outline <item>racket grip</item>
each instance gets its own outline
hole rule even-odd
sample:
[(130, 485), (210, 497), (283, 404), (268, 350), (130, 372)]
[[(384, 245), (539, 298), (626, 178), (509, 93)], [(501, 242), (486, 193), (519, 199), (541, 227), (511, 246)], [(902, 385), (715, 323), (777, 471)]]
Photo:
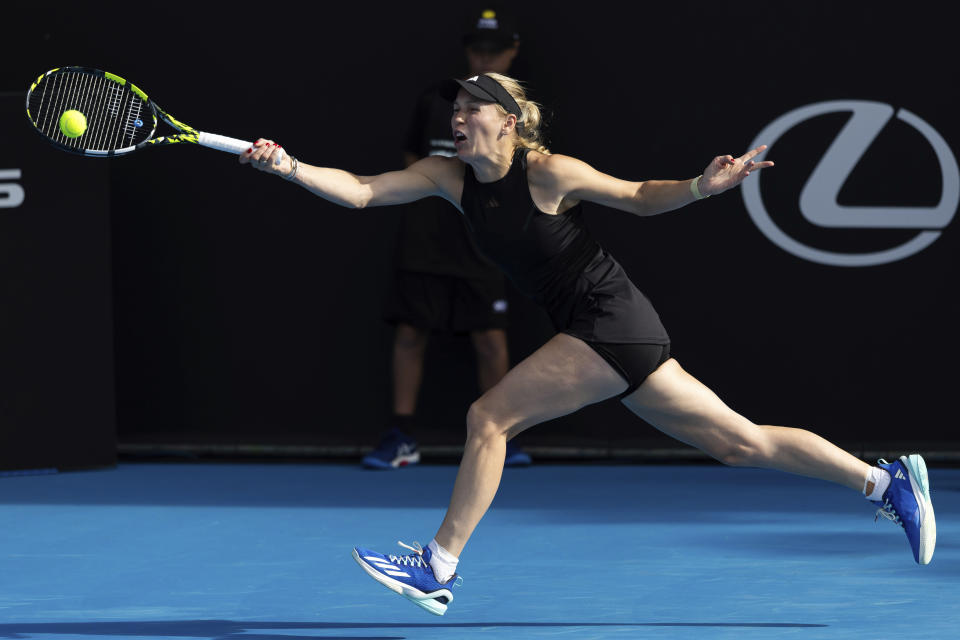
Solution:
[[(252, 147), (253, 143), (225, 136), (203, 132), (199, 132), (198, 139), (198, 144), (207, 147), (222, 151), (238, 154), (242, 154), (248, 149)], [(283, 159), (285, 154), (281, 147), (275, 157), (274, 165), (279, 165)]]
[(253, 142), (246, 142), (238, 139), (220, 135), (203, 132), (199, 132), (198, 143), (203, 146), (227, 152), (234, 153), (239, 155), (252, 146)]

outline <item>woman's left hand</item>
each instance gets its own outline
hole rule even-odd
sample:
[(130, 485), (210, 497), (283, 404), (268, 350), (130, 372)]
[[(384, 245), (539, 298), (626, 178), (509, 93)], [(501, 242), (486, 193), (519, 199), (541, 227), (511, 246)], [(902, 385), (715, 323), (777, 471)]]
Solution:
[(754, 171), (774, 166), (774, 162), (770, 161), (755, 162), (753, 158), (766, 149), (768, 145), (762, 145), (736, 158), (729, 155), (715, 157), (704, 171), (698, 185), (701, 194), (705, 196), (717, 194), (736, 186)]

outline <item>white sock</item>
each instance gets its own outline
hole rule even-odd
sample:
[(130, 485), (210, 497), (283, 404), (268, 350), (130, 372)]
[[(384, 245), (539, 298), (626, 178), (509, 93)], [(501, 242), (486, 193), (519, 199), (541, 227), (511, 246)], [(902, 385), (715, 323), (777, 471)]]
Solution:
[[(863, 493), (868, 500), (874, 500), (878, 501), (882, 499), (883, 494), (889, 486), (891, 479), (889, 473), (885, 470), (879, 467), (871, 467), (865, 480)], [(868, 495), (866, 492), (867, 486), (871, 481), (874, 485), (872, 492)]]
[(432, 553), (430, 561), (430, 565), (438, 582), (443, 583), (447, 582), (455, 573), (458, 562), (458, 558), (452, 554), (433, 540), (427, 545)]

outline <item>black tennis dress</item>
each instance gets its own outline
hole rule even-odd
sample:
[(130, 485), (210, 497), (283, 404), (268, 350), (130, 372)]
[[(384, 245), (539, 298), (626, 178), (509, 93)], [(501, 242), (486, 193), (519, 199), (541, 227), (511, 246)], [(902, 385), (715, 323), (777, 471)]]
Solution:
[[(546, 309), (556, 330), (576, 337), (586, 342), (617, 369), (630, 385), (627, 394), (637, 387), (647, 375), (669, 357), (669, 337), (650, 301), (633, 285), (619, 263), (597, 243), (585, 226), (580, 203), (561, 214), (553, 215), (540, 211), (531, 198), (526, 172), (528, 148), (516, 150), (509, 172), (502, 178), (490, 183), (480, 183), (469, 164), (465, 169), (461, 207), (479, 249), (505, 272), (521, 292)], [(644, 345), (648, 348), (634, 348), (625, 345)]]

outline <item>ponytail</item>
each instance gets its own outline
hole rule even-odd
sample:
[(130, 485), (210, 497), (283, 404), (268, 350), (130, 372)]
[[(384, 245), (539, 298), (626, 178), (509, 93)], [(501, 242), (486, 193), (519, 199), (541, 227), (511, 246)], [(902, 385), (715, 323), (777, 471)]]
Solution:
[[(494, 73), (485, 74), (492, 78), (504, 88), (516, 101), (521, 110), (522, 114), (517, 123), (516, 130), (518, 146), (537, 151), (549, 156), (550, 152), (544, 143), (542, 131), (542, 116), (539, 103), (527, 99), (525, 90), (519, 81), (505, 75)], [(506, 110), (497, 105), (504, 115), (508, 115)]]

